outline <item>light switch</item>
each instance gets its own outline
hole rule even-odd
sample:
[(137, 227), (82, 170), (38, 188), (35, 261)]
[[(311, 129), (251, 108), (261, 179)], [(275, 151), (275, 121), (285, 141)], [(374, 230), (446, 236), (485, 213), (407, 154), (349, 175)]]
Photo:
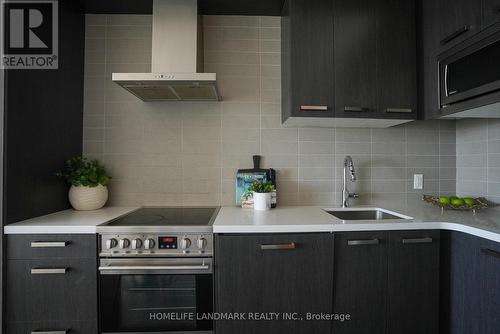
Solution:
[(414, 174), (414, 188), (415, 190), (419, 190), (423, 189), (424, 174)]

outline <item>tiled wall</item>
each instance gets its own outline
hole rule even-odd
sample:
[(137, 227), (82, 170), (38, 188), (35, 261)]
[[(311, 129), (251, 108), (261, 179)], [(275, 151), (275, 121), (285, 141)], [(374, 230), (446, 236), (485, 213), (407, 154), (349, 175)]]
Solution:
[(479, 119), (475, 120), (457, 120), (457, 192), (462, 196), (485, 196), (495, 202), (500, 203), (500, 120), (496, 119)]
[(84, 141), (84, 153), (102, 159), (113, 175), (110, 200), (115, 205), (205, 205), (213, 204), (232, 205), (234, 201), (234, 177), (237, 169), (252, 167), (252, 154), (262, 154), (264, 167), (274, 167), (278, 172), (279, 203), (290, 205), (339, 205), (343, 158), (347, 154), (353, 155), (359, 181), (348, 185), (362, 194), (357, 203), (370, 203), (397, 208), (405, 204), (408, 198), (418, 198), (420, 193), (411, 189), (413, 173), (424, 173), (426, 193), (455, 193), (455, 121), (417, 122), (389, 129), (288, 129), (280, 127), (280, 18), (264, 17), (205, 17), (205, 72), (217, 72), (219, 86), (223, 99), (222, 103), (143, 103), (109, 80), (112, 72), (150, 72), (151, 40), (151, 16), (87, 15)]

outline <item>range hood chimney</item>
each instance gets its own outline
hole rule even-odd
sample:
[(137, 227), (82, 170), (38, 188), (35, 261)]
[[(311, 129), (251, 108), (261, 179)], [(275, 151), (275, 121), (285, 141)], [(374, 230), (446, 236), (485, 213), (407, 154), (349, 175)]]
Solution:
[(201, 23), (202, 19), (197, 14), (197, 0), (153, 0), (152, 51), (152, 73), (112, 73), (112, 80), (134, 95), (144, 101), (219, 101), (219, 95), (217, 89), (215, 73), (203, 73), (203, 43)]

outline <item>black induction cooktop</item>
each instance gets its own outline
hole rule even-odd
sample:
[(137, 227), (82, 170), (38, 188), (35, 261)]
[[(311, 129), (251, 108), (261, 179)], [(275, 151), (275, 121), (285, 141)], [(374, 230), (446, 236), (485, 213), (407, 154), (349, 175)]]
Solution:
[(219, 208), (217, 207), (143, 207), (124, 216), (105, 224), (105, 226), (128, 227), (153, 226), (151, 227), (162, 226), (211, 226), (215, 218)]

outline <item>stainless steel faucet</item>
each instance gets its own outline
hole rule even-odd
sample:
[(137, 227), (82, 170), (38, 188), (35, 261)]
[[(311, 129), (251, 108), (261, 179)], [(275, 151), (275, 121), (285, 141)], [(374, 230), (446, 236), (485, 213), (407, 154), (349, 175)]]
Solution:
[(342, 207), (344, 208), (349, 207), (349, 198), (353, 198), (355, 199), (359, 197), (359, 195), (355, 193), (349, 193), (349, 192), (347, 188), (347, 173), (349, 169), (349, 178), (351, 182), (355, 182), (356, 178), (354, 166), (351, 156), (347, 156), (344, 159), (343, 174), (343, 178), (342, 201)]

